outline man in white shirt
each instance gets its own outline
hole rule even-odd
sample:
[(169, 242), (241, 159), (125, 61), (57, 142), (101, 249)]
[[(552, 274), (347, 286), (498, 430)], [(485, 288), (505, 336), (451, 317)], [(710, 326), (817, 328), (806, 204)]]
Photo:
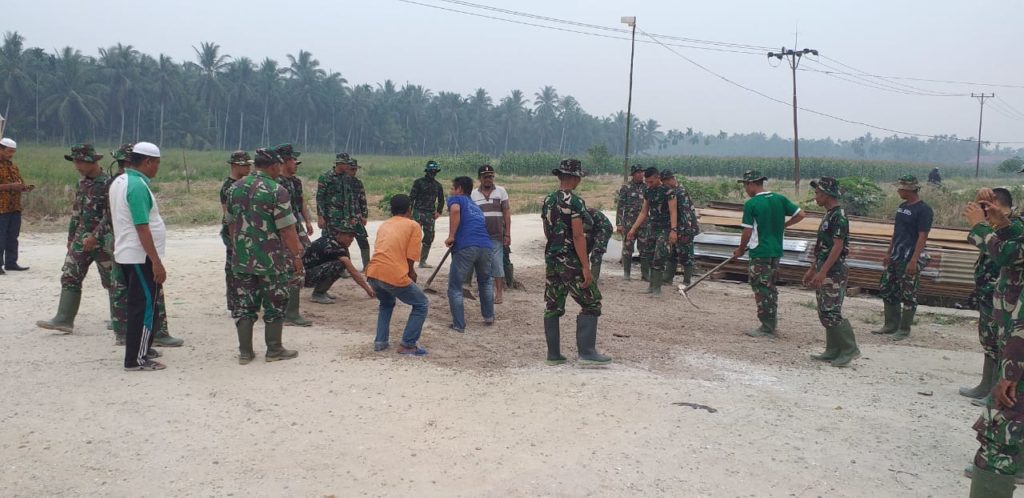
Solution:
[(114, 234), (114, 259), (123, 272), (127, 285), (127, 314), (124, 369), (131, 371), (163, 370), (166, 366), (148, 357), (155, 333), (160, 327), (160, 315), (157, 309), (157, 296), (161, 293), (166, 274), (162, 261), (165, 252), (166, 230), (154, 197), (148, 185), (151, 179), (156, 176), (160, 165), (160, 150), (154, 143), (140, 142), (135, 144), (129, 158), (125, 174), (118, 177), (111, 183), (109, 195), (111, 215)]
[(505, 284), (504, 265), (504, 248), (510, 245), (510, 234), (511, 222), (508, 192), (502, 187), (494, 184), (496, 173), (491, 165), (483, 165), (478, 168), (478, 178), (481, 186), (472, 190), (471, 198), (483, 212), (485, 217), (485, 225), (492, 242), (492, 265), (491, 274), (494, 280), (495, 288), (495, 304), (501, 304)]

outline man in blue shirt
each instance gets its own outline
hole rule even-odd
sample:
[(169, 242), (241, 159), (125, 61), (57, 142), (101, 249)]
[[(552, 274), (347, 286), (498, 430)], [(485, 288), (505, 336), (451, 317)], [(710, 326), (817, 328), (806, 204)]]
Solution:
[(446, 246), (451, 248), (452, 264), (449, 274), (447, 293), (453, 321), (449, 328), (457, 332), (464, 332), (466, 325), (464, 313), (462, 282), (471, 269), (475, 269), (479, 288), (478, 290), (482, 316), (486, 325), (494, 324), (494, 292), (491, 274), (491, 257), (492, 243), (486, 228), (484, 215), (482, 211), (470, 197), (473, 187), (472, 179), (465, 176), (454, 178), (452, 194), (447, 201), (449, 212), (449, 235), (445, 242)]

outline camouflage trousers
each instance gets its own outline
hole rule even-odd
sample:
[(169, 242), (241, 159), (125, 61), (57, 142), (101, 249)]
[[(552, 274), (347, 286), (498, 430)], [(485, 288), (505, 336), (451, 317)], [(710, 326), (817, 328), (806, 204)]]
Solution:
[(330, 282), (332, 283), (340, 279), (346, 268), (340, 261), (331, 261), (311, 268), (307, 268), (305, 272), (304, 282), (304, 286), (308, 288), (315, 287), (322, 283)]
[(977, 433), (976, 438), (980, 445), (974, 459), (974, 464), (979, 468), (1003, 475), (1016, 475), (1019, 468), (1019, 460), (1021, 455), (1022, 439), (1024, 435), (1024, 381), (1017, 385), (1016, 394), (1017, 402), (1015, 406), (1008, 408), (997, 409), (992, 400), (972, 427)]
[(111, 289), (111, 280), (110, 275), (114, 264), (112, 254), (103, 244), (99, 244), (97, 248), (91, 251), (85, 251), (82, 240), (75, 240), (71, 245), (67, 253), (62, 269), (61, 284), (63, 289), (78, 292), (82, 292), (82, 284), (88, 272), (89, 267), (95, 262), (99, 273), (102, 286), (106, 289)]
[(679, 233), (676, 244), (671, 246), (669, 263), (667, 268), (674, 274), (680, 265), (691, 268), (693, 267), (695, 258), (694, 252), (695, 244), (692, 235)]
[(232, 317), (236, 320), (245, 318), (255, 322), (258, 318), (259, 311), (262, 305), (264, 312), (263, 318), (265, 323), (273, 323), (283, 319), (289, 298), (289, 290), (294, 285), (290, 274), (272, 275), (259, 275), (236, 273), (238, 286), (235, 290), (235, 308), (232, 312)]
[(777, 318), (778, 292), (776, 282), (780, 258), (751, 258), (749, 265), (749, 281), (754, 294), (757, 310), (758, 319), (763, 323), (775, 323)]
[(299, 242), (303, 250), (307, 249), (312, 243), (306, 230), (302, 223), (297, 222), (294, 226), (295, 226)]
[(238, 286), (237, 278), (235, 276), (232, 270), (233, 249), (231, 245), (226, 246), (226, 261), (224, 269), (225, 273), (226, 298), (227, 308), (230, 311), (234, 311), (235, 307), (235, 301), (232, 297), (236, 294), (235, 290)]
[[(637, 247), (637, 240), (626, 240), (626, 237), (623, 237), (622, 244), (622, 262), (624, 263), (627, 259), (631, 259), (635, 248)], [(635, 222), (635, 219), (626, 219), (621, 226), (623, 229), (623, 234), (627, 234)], [(638, 240), (641, 236), (638, 232)]]
[[(120, 265), (114, 263), (111, 273), (110, 303), (111, 313), (111, 325), (116, 337), (122, 337), (126, 335), (128, 314), (128, 295), (127, 280), (123, 273)], [(163, 286), (161, 284), (158, 288), (158, 293), (156, 297), (156, 304), (160, 327), (156, 334), (161, 337), (169, 335)]]
[(816, 291), (817, 311), (820, 323), (828, 330), (843, 323), (842, 308), (846, 295), (848, 278), (848, 268), (845, 264), (837, 263), (831, 270), (822, 284)]
[(413, 212), (412, 219), (418, 223), (419, 223), (423, 231), (422, 243), (425, 247), (429, 247), (433, 243), (435, 236), (435, 228), (434, 211), (420, 211), (414, 210)]
[(514, 266), (510, 259), (511, 249), (509, 245), (503, 245), (503, 270), (505, 277), (506, 288), (514, 288), (514, 277), (513, 279)]
[(674, 249), (673, 245), (669, 243), (669, 238), (670, 228), (649, 228), (648, 256), (646, 260), (649, 264), (652, 271), (663, 272), (668, 266)]
[(911, 276), (906, 273), (907, 262), (891, 262), (881, 277), (879, 295), (884, 302), (890, 304), (901, 304), (904, 310), (917, 310), (917, 294), (920, 284), (920, 275), (926, 264), (919, 264), (917, 273)]
[(979, 314), (978, 327), (979, 340), (983, 348), (985, 355), (995, 360), (999, 360), (1002, 342), (1005, 338), (1000, 336), (1000, 330), (1012, 330), (1012, 328), (1002, 329), (997, 320), (994, 308), (992, 295), (988, 295), (980, 294), (977, 301)]
[(654, 245), (653, 235), (648, 224), (645, 224), (638, 230), (635, 241), (636, 245), (641, 261), (649, 263), (652, 256)]
[[(355, 239), (357, 244), (360, 249), (360, 257), (362, 265), (362, 270), (365, 271), (365, 268), (368, 263), (370, 259), (371, 254), (370, 247), (368, 239), (368, 234), (364, 233), (361, 235), (357, 235)], [(365, 227), (364, 230), (365, 233)]]
[(545, 293), (545, 318), (560, 317), (565, 314), (565, 305), (567, 297), (571, 296), (581, 307), (581, 315), (601, 316), (601, 294), (595, 281), (588, 287), (582, 287), (583, 280), (582, 271), (573, 269), (549, 267), (546, 272)]

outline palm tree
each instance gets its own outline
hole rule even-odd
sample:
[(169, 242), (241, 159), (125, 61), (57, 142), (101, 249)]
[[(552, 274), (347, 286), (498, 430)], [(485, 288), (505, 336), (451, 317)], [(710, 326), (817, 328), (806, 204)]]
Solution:
[(562, 123), (561, 130), (561, 134), (559, 146), (559, 154), (562, 155), (564, 150), (568, 148), (566, 145), (566, 132), (567, 128), (574, 125), (582, 111), (578, 102), (573, 96), (566, 96), (561, 99), (560, 106), (560, 114), (559, 118)]
[(521, 90), (515, 89), (510, 92), (509, 96), (503, 98), (499, 107), (498, 112), (505, 124), (505, 133), (503, 154), (507, 154), (509, 149), (509, 143), (511, 134), (513, 127), (517, 127), (526, 113), (525, 105), (526, 105), (524, 93)]
[[(228, 111), (234, 106), (239, 112), (238, 150), (242, 148), (244, 128), (245, 107), (255, 93), (255, 65), (248, 57), (242, 57), (229, 64), (223, 75), (230, 91), (227, 103)], [(225, 119), (224, 148), (226, 148), (226, 140), (228, 129), (228, 118), (229, 112), (225, 111)]]
[(69, 139), (76, 140), (83, 129), (91, 129), (95, 136), (95, 128), (102, 119), (103, 101), (97, 96), (106, 90), (102, 84), (92, 82), (89, 73), (89, 61), (77, 50), (66, 46), (55, 58), (55, 84), (51, 94), (42, 103), (43, 117), (55, 119), (62, 125), (62, 144), (67, 144)]
[(200, 72), (196, 90), (199, 100), (205, 104), (208, 112), (208, 119), (212, 119), (212, 124), (208, 121), (208, 128), (218, 128), (215, 110), (215, 103), (221, 99), (224, 90), (218, 78), (231, 60), (231, 55), (220, 55), (220, 46), (212, 42), (201, 42), (199, 49), (193, 46), (198, 62), (191, 65)]
[(120, 129), (117, 144), (124, 143), (124, 130), (126, 118), (126, 110), (128, 103), (135, 95), (138, 76), (138, 64), (139, 52), (132, 46), (119, 43), (115, 46), (99, 50), (100, 58), (101, 74), (108, 83), (107, 102), (116, 109), (120, 117)]
[(177, 85), (180, 78), (180, 73), (177, 66), (170, 57), (160, 53), (157, 63), (155, 73), (158, 100), (159, 104), (159, 117), (158, 134), (159, 138), (158, 145), (163, 147), (164, 135), (165, 109), (167, 104), (175, 100), (177, 93)]
[(544, 147), (545, 138), (550, 134), (559, 111), (559, 97), (556, 89), (551, 86), (544, 86), (540, 92), (535, 93), (534, 108), (535, 113), (539, 122), (539, 127), (540, 137), (538, 151), (542, 151)]
[(289, 77), (290, 91), (294, 108), (302, 112), (302, 116), (296, 123), (302, 122), (303, 128), (303, 145), (308, 148), (308, 131), (310, 117), (316, 114), (320, 101), (318, 92), (320, 83), (326, 76), (326, 72), (319, 67), (319, 61), (313, 58), (310, 52), (300, 50), (298, 56), (287, 55), (290, 65), (285, 71)]
[(269, 115), (270, 103), (272, 99), (279, 90), (281, 86), (281, 76), (284, 70), (280, 68), (277, 62), (269, 58), (265, 58), (260, 65), (256, 77), (259, 94), (263, 101), (263, 121), (260, 139), (260, 144), (269, 144), (269, 137), (270, 133), (269, 126)]

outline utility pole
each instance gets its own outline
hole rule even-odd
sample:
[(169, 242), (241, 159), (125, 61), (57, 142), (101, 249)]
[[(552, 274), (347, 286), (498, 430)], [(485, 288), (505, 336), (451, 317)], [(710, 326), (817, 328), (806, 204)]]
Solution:
[(975, 177), (978, 178), (980, 173), (980, 155), (982, 144), (982, 124), (984, 104), (986, 98), (994, 98), (996, 94), (992, 93), (986, 94), (984, 93), (976, 94), (972, 92), (971, 95), (972, 98), (978, 98), (980, 103), (979, 118), (979, 125), (978, 140), (976, 158), (976, 173)]
[(635, 50), (636, 16), (622, 16), (620, 21), (632, 28), (629, 79), (629, 84), (627, 108), (627, 114), (625, 140), (624, 163), (624, 183), (629, 180), (629, 166), (630, 144), (631, 120), (631, 108), (633, 81), (633, 70)]
[(768, 52), (767, 56), (770, 58), (785, 59), (791, 68), (793, 92), (792, 99), (794, 138), (793, 137), (794, 153), (794, 178), (796, 194), (798, 196), (800, 192), (800, 169), (799, 146), (798, 121), (798, 113), (796, 72), (801, 60), (802, 56), (808, 54), (818, 55), (818, 49), (787, 50), (783, 46), (780, 53)]

